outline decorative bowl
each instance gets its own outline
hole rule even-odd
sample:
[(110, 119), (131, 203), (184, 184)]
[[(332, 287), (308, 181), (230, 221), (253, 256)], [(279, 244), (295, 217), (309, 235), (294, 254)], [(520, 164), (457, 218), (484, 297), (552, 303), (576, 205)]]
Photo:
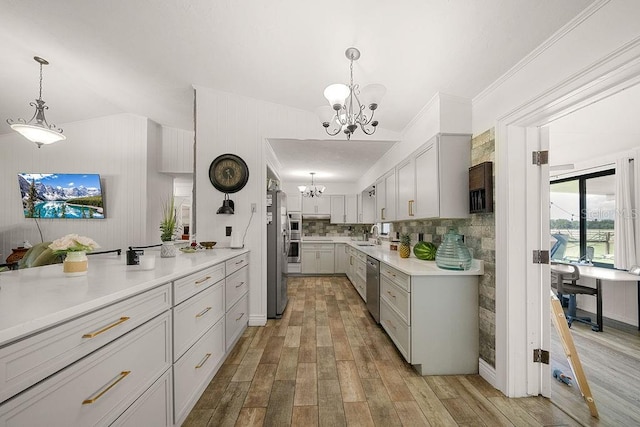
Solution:
[(201, 245), (206, 249), (211, 249), (215, 246), (217, 242), (213, 241), (207, 241), (205, 242), (200, 242), (200, 246)]

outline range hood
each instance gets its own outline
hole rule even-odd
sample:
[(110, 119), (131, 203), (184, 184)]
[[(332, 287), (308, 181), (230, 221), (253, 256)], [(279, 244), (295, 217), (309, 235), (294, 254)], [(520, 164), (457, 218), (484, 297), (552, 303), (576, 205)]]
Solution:
[(310, 219), (317, 220), (328, 220), (331, 218), (330, 214), (324, 214), (306, 213), (302, 213), (302, 220), (307, 219), (312, 220)]

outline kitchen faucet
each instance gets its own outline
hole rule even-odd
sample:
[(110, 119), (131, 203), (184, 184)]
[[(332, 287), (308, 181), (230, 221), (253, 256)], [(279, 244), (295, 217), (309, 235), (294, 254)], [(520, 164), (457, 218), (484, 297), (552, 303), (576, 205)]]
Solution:
[(379, 234), (379, 228), (378, 224), (373, 224), (370, 230), (370, 232), (375, 241), (376, 244), (379, 245), (381, 244)]

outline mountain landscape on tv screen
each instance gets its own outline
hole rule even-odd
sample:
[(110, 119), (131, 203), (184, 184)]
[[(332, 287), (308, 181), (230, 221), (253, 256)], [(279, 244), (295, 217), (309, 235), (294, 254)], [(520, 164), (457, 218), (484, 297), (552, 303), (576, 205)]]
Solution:
[(28, 218), (65, 218), (98, 219), (104, 218), (103, 200), (99, 175), (95, 174), (34, 174), (20, 173), (18, 179), (24, 216)]

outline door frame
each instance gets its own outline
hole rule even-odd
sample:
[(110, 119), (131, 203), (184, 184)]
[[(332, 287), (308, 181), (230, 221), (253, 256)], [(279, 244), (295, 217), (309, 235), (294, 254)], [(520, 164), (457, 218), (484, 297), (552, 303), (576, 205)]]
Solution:
[[(532, 262), (532, 248), (544, 249), (545, 241), (541, 235), (544, 228), (541, 224), (549, 221), (548, 200), (549, 195), (548, 174), (538, 177), (532, 166), (531, 151), (541, 148), (540, 128), (562, 117), (640, 83), (640, 38), (637, 38), (593, 64), (497, 119), (495, 131), (495, 154), (496, 224), (507, 224), (496, 228), (496, 360), (494, 385), (508, 397), (520, 397), (530, 395), (549, 395), (548, 368), (533, 362), (532, 348), (548, 348), (550, 327), (548, 305), (542, 301), (548, 297), (549, 282), (548, 265), (537, 265)], [(547, 199), (546, 207), (540, 205)], [(541, 207), (531, 210), (532, 205)], [(538, 174), (545, 174), (541, 168)]]

